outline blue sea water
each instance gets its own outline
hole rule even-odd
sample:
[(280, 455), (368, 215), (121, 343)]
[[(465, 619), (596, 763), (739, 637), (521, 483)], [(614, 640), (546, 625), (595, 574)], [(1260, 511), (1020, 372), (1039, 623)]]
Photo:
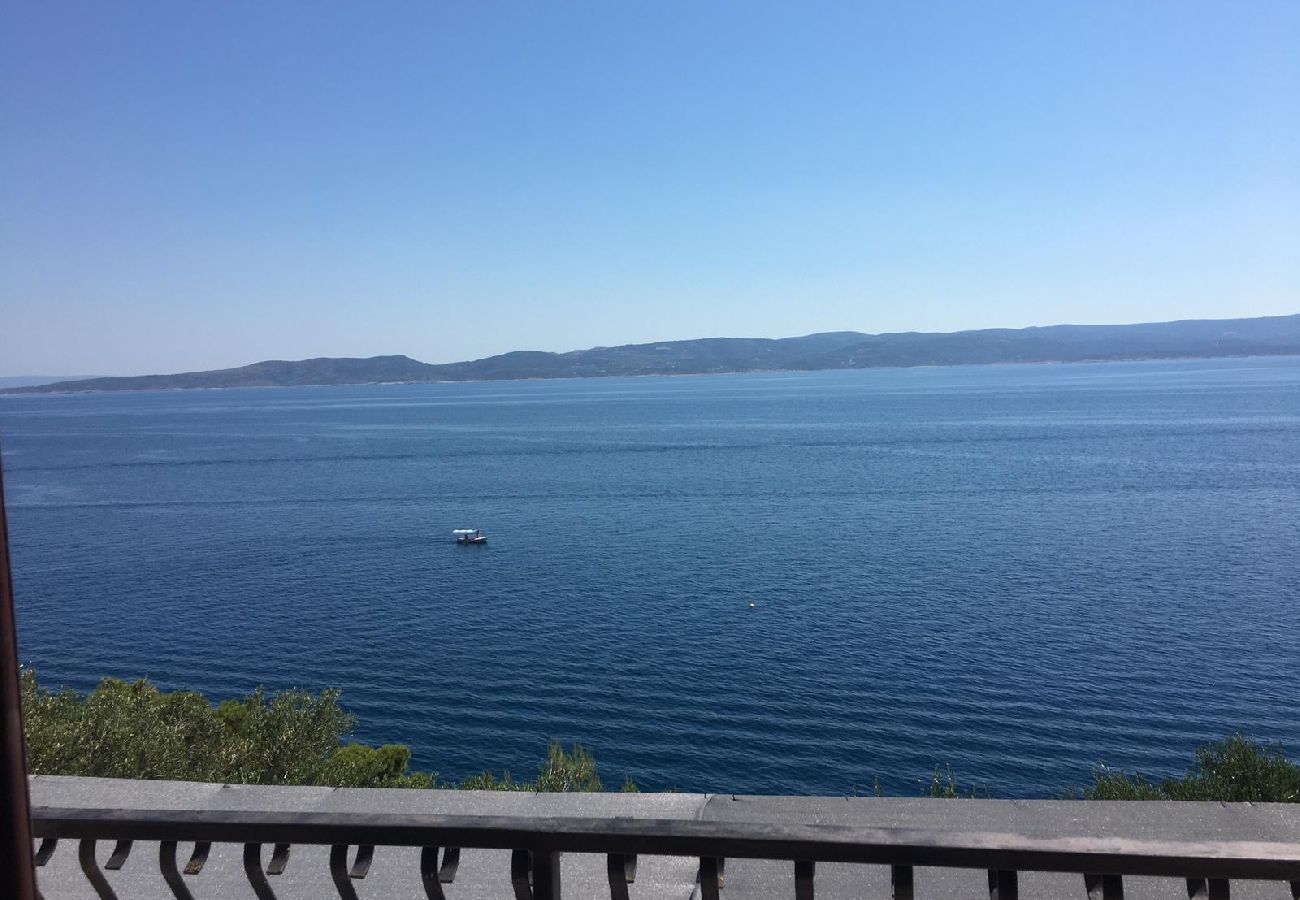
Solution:
[[(228, 696), (261, 686), (340, 687), (363, 740), (409, 743), (416, 765), (455, 779), (489, 767), (531, 774), (552, 737), (593, 747), (607, 783), (629, 775), (647, 789), (838, 794), (872, 788), (912, 795), (938, 764), (997, 796), (1047, 796), (1086, 782), (1098, 762), (1160, 774), (1185, 770), (1196, 744), (1238, 730), (1300, 749), (1300, 358), (1275, 358), (464, 384), (371, 386), (0, 398), (21, 656), (48, 683), (87, 688), (108, 674)], [(488, 547), (455, 547), (450, 530), (483, 527)]]

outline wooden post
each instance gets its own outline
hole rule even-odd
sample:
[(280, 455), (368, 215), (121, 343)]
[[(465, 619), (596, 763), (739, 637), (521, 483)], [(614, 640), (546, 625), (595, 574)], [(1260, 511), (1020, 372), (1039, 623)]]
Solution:
[(0, 461), (0, 742), (0, 862), (0, 895), (18, 900), (36, 900), (33, 852), (19, 678), (19, 666), (7, 527), (4, 504), (3, 467)]

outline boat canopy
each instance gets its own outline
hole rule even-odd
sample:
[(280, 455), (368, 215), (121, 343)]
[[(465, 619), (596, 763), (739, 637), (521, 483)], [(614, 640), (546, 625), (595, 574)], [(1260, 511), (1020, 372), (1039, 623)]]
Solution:
[(454, 529), (452, 533), (455, 535), (465, 535), (478, 533), (478, 529), (461, 528), (459, 529)]

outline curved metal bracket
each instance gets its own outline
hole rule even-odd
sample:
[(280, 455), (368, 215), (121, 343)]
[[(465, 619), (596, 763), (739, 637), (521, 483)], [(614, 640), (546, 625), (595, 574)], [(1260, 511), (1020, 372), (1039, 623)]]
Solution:
[(159, 845), (159, 867), (165, 881), (174, 896), (179, 900), (194, 900), (193, 895), (184, 883), (179, 870), (177, 860), (177, 841), (162, 841)]
[(453, 883), (457, 872), (460, 859), (460, 849), (453, 847), (447, 847), (444, 852), (441, 866), (439, 870), (438, 876), (440, 883), (445, 884)]
[(42, 841), (34, 857), (34, 864), (38, 867), (44, 866), (52, 855), (56, 848), (58, 843), (58, 839), (52, 838), (45, 838)]
[(133, 841), (129, 840), (118, 840), (109, 859), (103, 867), (107, 870), (117, 871), (121, 869), (125, 863), (133, 847)]
[(247, 843), (244, 845), (243, 860), (245, 874), (258, 900), (276, 900), (275, 895), (268, 882), (261, 866), (261, 843)]
[(447, 848), (442, 851), (442, 860), (439, 866), (439, 846), (427, 846), (421, 849), (420, 864), (420, 872), (422, 885), (429, 900), (445, 900), (442, 884), (453, 883), (459, 864), (460, 852), (459, 848)]
[(195, 843), (193, 852), (183, 871), (183, 874), (190, 876), (199, 874), (207, 860), (211, 849), (211, 842), (205, 841)]
[(289, 860), (291, 845), (285, 843), (275, 844), (270, 863), (267, 868), (266, 873), (271, 876), (282, 874), (286, 867)]
[(116, 895), (98, 866), (95, 853), (97, 841), (91, 839), (84, 839), (79, 842), (78, 857), (82, 871), (101, 900), (118, 900)]
[(330, 855), (330, 873), (341, 900), (359, 900), (355, 890), (350, 883), (352, 879), (363, 879), (367, 874), (373, 858), (374, 845), (359, 845), (354, 862), (349, 870), (347, 859), (350, 845), (332, 845)]
[(364, 879), (368, 873), (371, 864), (373, 860), (375, 845), (359, 845), (354, 862), (348, 873), (351, 879)]
[(422, 885), (428, 900), (445, 900), (445, 895), (441, 886), (438, 870), (438, 858), (439, 848), (435, 846), (426, 846), (421, 849), (420, 862), (420, 873)]

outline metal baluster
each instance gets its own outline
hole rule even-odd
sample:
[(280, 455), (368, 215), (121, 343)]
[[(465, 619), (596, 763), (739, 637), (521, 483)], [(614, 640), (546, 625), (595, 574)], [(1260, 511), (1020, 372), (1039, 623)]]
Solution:
[(421, 849), (420, 862), (420, 870), (421, 882), (428, 900), (445, 900), (445, 895), (442, 889), (438, 863), (439, 848), (435, 846), (426, 846)]
[(988, 870), (988, 876), (989, 892), (990, 900), (1018, 900), (1018, 890), (1017, 873), (1012, 870)]
[(1197, 878), (1187, 878), (1187, 893), (1190, 900), (1208, 900), (1208, 886), (1205, 879)]
[(98, 866), (95, 854), (97, 841), (91, 839), (84, 839), (79, 842), (78, 857), (82, 871), (101, 900), (118, 900), (116, 895)]
[(911, 866), (891, 865), (891, 884), (893, 900), (914, 900), (914, 871)]
[(720, 900), (719, 893), (722, 885), (721, 868), (721, 860), (713, 857), (705, 857), (700, 860), (698, 876), (700, 888), (701, 900)]
[(513, 850), (511, 858), (511, 879), (516, 900), (532, 900), (531, 876), (532, 872), (532, 855), (530, 851), (521, 848)]
[(333, 845), (330, 852), (329, 865), (331, 876), (341, 900), (358, 900), (356, 893), (349, 880), (347, 869), (347, 856), (349, 845)]
[(1208, 890), (1209, 900), (1230, 900), (1230, 885), (1228, 879), (1216, 879), (1212, 878), (1208, 880)]
[(258, 900), (276, 900), (275, 895), (266, 879), (261, 867), (261, 843), (245, 843), (243, 854), (243, 863), (246, 876)]
[(561, 894), (561, 853), (537, 851), (532, 854), (532, 888), (534, 900), (560, 900)]
[(810, 860), (797, 860), (795, 864), (795, 900), (814, 900), (815, 862)]
[(607, 856), (607, 874), (610, 891), (611, 900), (629, 900), (626, 858), (621, 854), (614, 853)]
[(1124, 894), (1123, 881), (1121, 876), (1114, 875), (1084, 874), (1084, 880), (1089, 900), (1123, 900)]
[(341, 900), (360, 900), (351, 884), (352, 879), (363, 879), (366, 875), (373, 857), (374, 845), (359, 845), (355, 860), (350, 870), (347, 864), (347, 858), (350, 845), (332, 845), (330, 855), (330, 873)]
[(162, 841), (159, 845), (159, 866), (165, 882), (178, 900), (194, 900), (193, 896), (184, 883), (180, 873), (177, 861), (177, 841)]
[[(610, 878), (620, 878), (623, 884), (630, 884), (635, 883), (638, 863), (638, 854), (610, 854), (608, 865), (608, 873)], [(616, 864), (618, 868), (616, 873)]]

